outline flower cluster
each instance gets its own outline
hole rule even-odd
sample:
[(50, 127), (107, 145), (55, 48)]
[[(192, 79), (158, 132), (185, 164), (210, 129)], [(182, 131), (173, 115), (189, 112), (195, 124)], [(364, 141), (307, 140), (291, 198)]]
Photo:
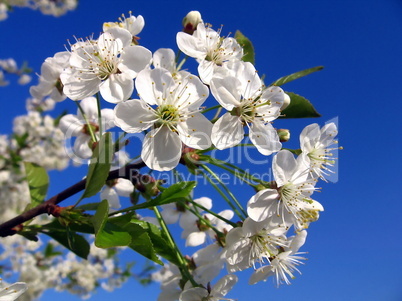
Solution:
[[(235, 274), (247, 269), (254, 269), (248, 283), (254, 284), (272, 277), (276, 285), (289, 284), (306, 258), (300, 250), (305, 243), (309, 226), (318, 219), (324, 208), (312, 195), (319, 190), (317, 182), (328, 178), (334, 172), (337, 128), (335, 123), (328, 123), (322, 127), (315, 123), (305, 127), (299, 137), (300, 147), (296, 149), (283, 148), (282, 144), (290, 139), (289, 129), (275, 129), (278, 117), (288, 117), (286, 108), (293, 103), (292, 93), (286, 92), (278, 85), (306, 74), (300, 73), (265, 86), (253, 63), (244, 55), (251, 51), (237, 37), (225, 37), (202, 20), (201, 14), (193, 10), (183, 19), (183, 31), (176, 34), (177, 55), (173, 49), (161, 48), (153, 53), (138, 41), (145, 23), (143, 16), (121, 16), (117, 22), (104, 22), (101, 35), (75, 39), (68, 51), (60, 52), (44, 60), (37, 85), (31, 87), (27, 104), (28, 114), (15, 119), (12, 137), (0, 136), (0, 203), (6, 209), (0, 218), (4, 222), (31, 205), (32, 188), (26, 181), (25, 162), (35, 163), (46, 169), (66, 169), (71, 158), (76, 163), (89, 162), (89, 168), (85, 180), (85, 192), (73, 207), (59, 207), (53, 202), (45, 202), (47, 213), (55, 218), (38, 219), (33, 225), (23, 223), (11, 231), (21, 231), (37, 243), (14, 236), (4, 240), (0, 261), (11, 257), (12, 269), (19, 271), (21, 279), (30, 284), (29, 298), (37, 298), (47, 286), (88, 297), (99, 284), (106, 289), (113, 289), (126, 280), (127, 276), (116, 264), (115, 247), (127, 246), (149, 259), (161, 263), (162, 257), (170, 262), (148, 278), (161, 283), (161, 293), (158, 300), (168, 301), (213, 300), (234, 300), (225, 298), (239, 279)], [(247, 138), (263, 158), (271, 156), (273, 178), (270, 182), (259, 179), (231, 162), (220, 160), (210, 153), (241, 146)], [(178, 168), (179, 163), (187, 168), (190, 175), (203, 176), (231, 207), (214, 213), (211, 197), (193, 198), (191, 191), (196, 184), (183, 179)], [(244, 189), (240, 200), (235, 195), (235, 190), (225, 184), (210, 166), (221, 168), (255, 191)], [(43, 113), (68, 97), (78, 106), (76, 114), (65, 114), (55, 119)], [(199, 248), (190, 256), (181, 253), (167, 227), (178, 223), (185, 246)], [(134, 170), (128, 168), (132, 160), (124, 148), (130, 141), (130, 134), (140, 136), (142, 147), (135, 148), (139, 157)], [(153, 171), (164, 172), (172, 171), (174, 185), (165, 188)], [(72, 251), (66, 254), (59, 252), (60, 244), (53, 242), (45, 244), (35, 236), (41, 233), (47, 234)], [(182, 67), (192, 57), (198, 64), (196, 74)], [(98, 193), (101, 201), (78, 206), (82, 200)], [(68, 1), (52, 1), (50, 7), (71, 7)], [(151, 208), (155, 216), (140, 217), (138, 210)], [(73, 245), (77, 238), (88, 250)], [(119, 200), (121, 196), (129, 199), (129, 207)], [(144, 167), (151, 169), (146, 175), (139, 170)], [(5, 71), (9, 66), (0, 60), (0, 65)], [(113, 138), (116, 131), (122, 132), (117, 140)], [(216, 110), (215, 116), (210, 118), (208, 112)], [(77, 255), (88, 259), (79, 260)]]

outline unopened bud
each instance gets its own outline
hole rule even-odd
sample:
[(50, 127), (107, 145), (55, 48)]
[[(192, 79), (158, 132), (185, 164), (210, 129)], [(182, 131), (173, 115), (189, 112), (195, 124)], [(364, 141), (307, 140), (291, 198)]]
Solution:
[(193, 33), (196, 29), (198, 24), (202, 22), (202, 20), (200, 12), (196, 11), (190, 11), (183, 20), (182, 22), (183, 26), (183, 32), (190, 34), (194, 34)]
[(281, 143), (282, 142), (287, 142), (290, 138), (290, 131), (287, 129), (278, 129), (277, 132)]
[(288, 94), (284, 93), (284, 101), (282, 107), (281, 106), (281, 111), (285, 109), (290, 104), (291, 100), (290, 96)]

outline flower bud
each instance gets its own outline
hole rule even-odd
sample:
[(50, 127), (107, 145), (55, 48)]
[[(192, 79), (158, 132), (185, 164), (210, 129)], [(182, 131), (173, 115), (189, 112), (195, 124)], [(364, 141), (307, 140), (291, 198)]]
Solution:
[(287, 142), (290, 138), (290, 131), (287, 129), (278, 129), (277, 132), (281, 143), (282, 142)]
[(182, 22), (183, 26), (183, 32), (190, 34), (194, 34), (193, 33), (196, 29), (198, 24), (202, 22), (202, 20), (200, 12), (196, 11), (190, 11), (183, 20)]
[(282, 111), (290, 104), (291, 100), (290, 96), (288, 94), (284, 93), (284, 100), (283, 104), (281, 108), (281, 112)]

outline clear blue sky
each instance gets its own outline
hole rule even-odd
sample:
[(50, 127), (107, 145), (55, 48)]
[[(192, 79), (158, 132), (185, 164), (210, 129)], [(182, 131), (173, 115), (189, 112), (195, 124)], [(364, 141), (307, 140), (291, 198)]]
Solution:
[[(324, 64), (325, 70), (284, 86), (285, 90), (300, 94), (311, 100), (323, 117), (315, 120), (281, 121), (277, 123), (294, 130), (293, 143), (296, 148), (298, 134), (305, 125), (315, 122), (322, 124), (329, 119), (339, 117), (339, 140), (344, 149), (339, 156), (339, 182), (335, 184), (321, 184), (322, 192), (314, 196), (326, 207), (321, 219), (310, 227), (307, 241), (301, 251), (308, 251), (309, 260), (301, 269), (303, 275), (297, 277), (290, 286), (274, 287), (270, 281), (249, 287), (245, 276), (229, 296), (241, 300), (271, 300), (360, 300), (369, 301), (386, 300), (393, 301), (402, 300), (402, 256), (401, 227), (402, 200), (400, 190), (402, 180), (400, 151), (402, 147), (400, 114), (402, 106), (402, 1), (391, 0), (341, 1), (306, 0), (272, 1), (103, 1), (81, 0), (77, 10), (59, 18), (54, 18), (26, 9), (16, 9), (5, 22), (0, 22), (0, 58), (14, 57), (18, 63), (27, 60), (37, 73), (44, 58), (63, 50), (66, 40), (100, 33), (103, 22), (116, 20), (119, 15), (132, 10), (134, 15), (143, 14), (146, 24), (141, 36), (141, 44), (153, 51), (162, 47), (175, 48), (175, 37), (183, 17), (189, 10), (200, 10), (205, 21), (213, 24), (215, 29), (224, 23), (223, 34), (239, 29), (253, 41), (256, 53), (256, 69), (267, 75), (267, 82), (299, 70)], [(0, 111), (0, 133), (7, 133), (11, 128), (12, 117), (17, 114), (23, 114), (28, 88), (15, 86), (0, 89), (0, 103), (4, 109)], [(130, 300), (154, 300), (159, 292), (156, 285), (144, 289), (131, 281), (113, 295), (99, 290), (92, 300), (109, 300), (113, 298), (126, 298)], [(75, 300), (71, 295), (48, 292), (41, 300)], [(66, 186), (65, 178), (57, 184), (52, 184), (51, 195)], [(74, 105), (67, 100), (56, 110), (61, 111), (65, 108), (75, 111)]]

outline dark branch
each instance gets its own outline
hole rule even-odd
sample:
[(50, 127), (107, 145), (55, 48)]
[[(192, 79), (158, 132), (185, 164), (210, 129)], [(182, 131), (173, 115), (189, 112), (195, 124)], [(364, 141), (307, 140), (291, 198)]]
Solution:
[[(21, 229), (20, 225), (25, 222), (41, 214), (48, 213), (52, 212), (54, 207), (61, 202), (81, 191), (85, 190), (86, 180), (87, 179), (83, 179), (75, 184), (56, 195), (48, 199), (48, 200), (33, 208), (0, 225), (0, 237), (4, 237), (8, 236), (13, 235), (20, 229)], [(140, 169), (146, 166), (142, 160), (141, 161), (128, 165), (116, 170), (110, 171), (107, 180), (111, 180), (119, 178), (123, 178), (131, 180), (134, 185), (137, 181), (139, 176), (139, 169)]]

